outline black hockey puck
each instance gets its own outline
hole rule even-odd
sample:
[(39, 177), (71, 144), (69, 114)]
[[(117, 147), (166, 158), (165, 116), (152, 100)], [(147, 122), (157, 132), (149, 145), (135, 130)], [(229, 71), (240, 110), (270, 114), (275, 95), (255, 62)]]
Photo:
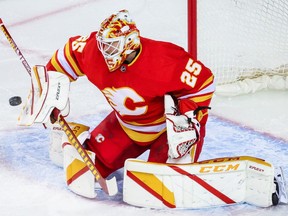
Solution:
[(20, 96), (13, 96), (15, 97), (11, 97), (9, 100), (9, 104), (12, 106), (17, 106), (21, 104), (22, 102), (22, 100)]

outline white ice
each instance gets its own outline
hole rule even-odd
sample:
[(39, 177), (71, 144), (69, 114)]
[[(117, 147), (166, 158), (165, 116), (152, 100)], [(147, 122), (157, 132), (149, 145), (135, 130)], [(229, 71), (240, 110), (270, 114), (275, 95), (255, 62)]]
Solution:
[[(214, 215), (243, 215), (266, 216), (273, 215), (282, 216), (287, 215), (288, 205), (283, 205), (267, 208), (260, 208), (244, 204), (215, 208), (192, 210), (156, 210), (144, 208), (138, 208), (124, 204), (121, 192), (115, 197), (108, 197), (102, 193), (95, 199), (90, 200), (75, 195), (66, 188), (63, 170), (52, 164), (48, 154), (49, 131), (40, 126), (20, 127), (16, 125), (17, 118), (22, 106), (10, 107), (8, 101), (11, 96), (20, 95), (24, 101), (27, 95), (30, 83), (27, 73), (16, 55), (1, 32), (0, 33), (0, 146), (0, 215), (7, 216), (55, 216), (59, 215), (80, 216), (105, 215), (110, 216), (117, 215), (134, 216), (155, 215), (159, 216)], [(0, 0), (0, 15), (11, 34), (30, 64), (45, 64), (56, 49), (62, 47), (68, 38), (73, 35), (85, 35), (97, 29), (101, 21), (113, 12), (125, 8), (130, 10), (137, 22), (143, 36), (161, 40), (171, 41), (186, 48), (186, 0), (171, 1), (165, 0), (120, 0), (116, 1), (108, 0), (67, 0), (63, 1), (51, 0)], [(212, 102), (211, 115), (207, 125), (207, 136), (201, 159), (206, 159), (218, 157), (246, 155), (263, 158), (277, 166), (282, 166), (287, 178), (288, 174), (288, 130), (287, 91), (266, 91), (253, 94), (229, 98), (215, 96)], [(87, 124), (94, 128), (111, 110), (97, 89), (82, 78), (71, 86), (71, 112), (68, 120)], [(122, 171), (116, 173), (121, 188)]]

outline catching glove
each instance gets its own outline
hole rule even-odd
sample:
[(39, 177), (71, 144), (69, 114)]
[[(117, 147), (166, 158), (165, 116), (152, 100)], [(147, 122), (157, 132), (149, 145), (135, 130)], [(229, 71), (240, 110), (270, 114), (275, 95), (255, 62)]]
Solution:
[(169, 149), (168, 154), (170, 158), (176, 159), (180, 158), (187, 154), (190, 150), (193, 144), (197, 143), (197, 142), (199, 138), (200, 124), (196, 118), (194, 112), (195, 111), (189, 111), (182, 115), (171, 114), (167, 113), (166, 116), (167, 134)]

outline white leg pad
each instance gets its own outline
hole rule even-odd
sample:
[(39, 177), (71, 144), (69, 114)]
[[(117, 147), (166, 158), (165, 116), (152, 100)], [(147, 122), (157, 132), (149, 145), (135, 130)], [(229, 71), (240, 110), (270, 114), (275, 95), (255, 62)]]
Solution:
[[(60, 167), (63, 167), (63, 153), (62, 144), (68, 142), (69, 142), (67, 136), (64, 132), (60, 125), (57, 123), (55, 123), (48, 126), (51, 128), (50, 136), (49, 151), (49, 156), (52, 162), (56, 165)], [(71, 122), (68, 123), (73, 130), (78, 139), (83, 144), (85, 140), (90, 138), (89, 127), (82, 124)]]
[[(77, 151), (73, 146), (68, 143), (64, 143), (63, 146), (64, 166), (64, 170), (66, 174), (66, 182), (69, 189), (75, 193), (82, 196), (89, 198), (95, 198), (97, 194), (96, 195), (95, 188), (95, 177), (84, 162), (83, 160)], [(91, 152), (92, 151), (87, 151), (92, 161), (95, 162), (95, 153)]]
[(214, 159), (192, 164), (167, 164), (151, 163), (132, 159), (128, 159), (125, 164), (123, 190), (123, 201), (129, 204), (142, 207), (163, 208), (200, 208), (216, 206), (220, 206), (245, 202), (251, 204), (262, 207), (267, 207), (272, 205), (272, 194), (276, 189), (274, 182), (274, 167), (270, 164), (260, 159), (244, 156), (243, 157), (225, 158)]
[(51, 161), (56, 165), (60, 167), (63, 167), (63, 152), (62, 148), (63, 140), (62, 142), (63, 136), (66, 136), (64, 132), (59, 124), (56, 123), (51, 126), (50, 138), (49, 149), (49, 156)]

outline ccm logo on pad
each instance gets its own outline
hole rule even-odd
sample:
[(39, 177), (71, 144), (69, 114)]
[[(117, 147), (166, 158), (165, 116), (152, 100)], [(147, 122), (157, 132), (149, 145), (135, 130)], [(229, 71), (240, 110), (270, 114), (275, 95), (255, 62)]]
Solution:
[(220, 165), (203, 166), (200, 168), (199, 172), (202, 173), (219, 172), (223, 172), (234, 171), (238, 170), (238, 169), (240, 165), (239, 162), (238, 164), (234, 164)]

